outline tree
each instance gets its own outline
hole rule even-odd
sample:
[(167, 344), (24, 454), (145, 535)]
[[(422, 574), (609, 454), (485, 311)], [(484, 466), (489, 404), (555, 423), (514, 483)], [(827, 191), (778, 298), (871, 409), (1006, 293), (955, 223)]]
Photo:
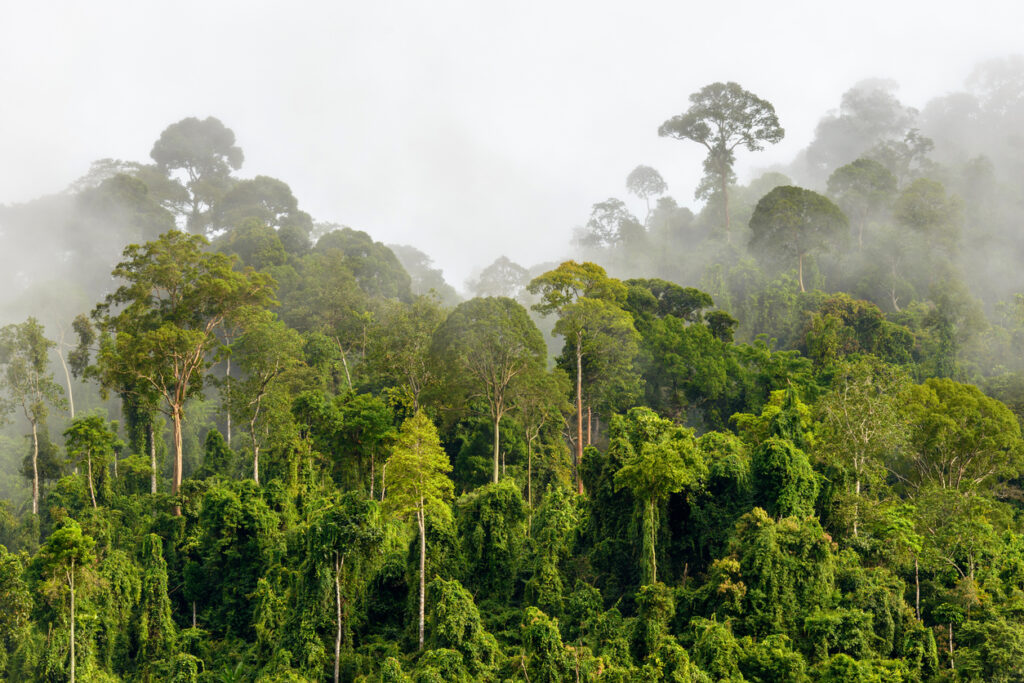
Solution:
[(529, 281), (529, 274), (527, 269), (504, 256), (501, 256), (490, 265), (480, 272), (479, 276), (467, 282), (467, 287), (477, 297), (506, 297), (517, 300), (521, 297)]
[[(368, 491), (370, 498), (374, 497), (377, 457), (382, 454), (388, 443), (394, 436), (394, 414), (391, 408), (379, 397), (368, 394), (350, 395), (339, 407), (341, 422), (338, 432), (340, 451), (354, 455), (360, 460), (359, 469), (361, 473), (365, 470), (364, 463), (368, 458), (370, 466)], [(380, 478), (381, 482), (380, 491), (382, 501), (385, 494), (387, 462), (383, 464)]]
[(486, 403), (493, 426), (493, 481), (498, 482), (500, 458), (500, 420), (511, 408), (511, 386), (532, 367), (543, 367), (545, 348), (543, 337), (523, 307), (511, 299), (504, 297), (473, 298), (457, 306), (435, 333), (432, 347), (435, 355), (454, 371), (453, 376), (464, 375), (468, 381), (464, 389), (471, 398), (478, 398)]
[(704, 167), (705, 175), (695, 194), (699, 198), (707, 198), (719, 193), (723, 206), (727, 239), (731, 240), (728, 195), (728, 187), (734, 180), (733, 166), (736, 148), (742, 146), (751, 151), (763, 150), (765, 143), (775, 144), (784, 138), (784, 129), (780, 126), (773, 106), (735, 83), (715, 82), (690, 95), (691, 106), (687, 111), (664, 122), (658, 129), (659, 136), (690, 140), (703, 145), (707, 151)]
[(419, 409), (424, 391), (438, 380), (438, 370), (430, 354), (431, 341), (435, 331), (445, 319), (445, 312), (433, 298), (418, 295), (409, 305), (394, 300), (385, 303), (374, 319), (369, 338), (364, 365), (365, 375), (374, 386), (402, 386), (406, 392), (413, 412)]
[(114, 269), (112, 276), (127, 281), (93, 311), (102, 332), (99, 352), (92, 372), (106, 390), (133, 391), (139, 386), (159, 397), (173, 425), (174, 461), (172, 493), (177, 494), (181, 483), (183, 450), (182, 425), (186, 400), (201, 394), (206, 371), (211, 363), (211, 355), (221, 344), (214, 331), (230, 316), (248, 307), (262, 307), (271, 303), (273, 282), (267, 275), (249, 270), (239, 272), (233, 268), (235, 260), (223, 254), (205, 252), (206, 238), (174, 231), (161, 235), (159, 240), (141, 245), (129, 245), (124, 252), (125, 260)]
[(313, 228), (312, 218), (307, 213), (298, 209), (298, 202), (287, 184), (275, 178), (260, 175), (254, 178), (237, 182), (231, 188), (216, 204), (212, 212), (212, 217), (215, 228), (228, 229), (239, 226), (247, 219), (256, 219), (261, 223), (277, 231), (286, 233), (290, 230), (295, 230), (304, 235), (308, 244), (308, 236)]
[(170, 600), (168, 594), (168, 573), (163, 551), (163, 541), (158, 535), (151, 533), (143, 537), (139, 547), (140, 565), (142, 571), (139, 602), (133, 625), (137, 627), (140, 656), (140, 661), (151, 661), (174, 654), (176, 650), (176, 630), (172, 616)]
[(814, 140), (807, 147), (805, 157), (811, 171), (816, 177), (823, 177), (831, 170), (862, 156), (879, 141), (900, 138), (917, 117), (917, 111), (902, 104), (893, 94), (899, 85), (894, 81), (882, 79), (864, 79), (842, 94), (838, 110), (822, 118), (816, 127)]
[(656, 537), (658, 527), (657, 512), (659, 504), (671, 494), (697, 485), (707, 473), (707, 467), (696, 447), (692, 431), (675, 425), (647, 408), (632, 408), (625, 416), (615, 416), (611, 423), (609, 449), (623, 462), (622, 466), (614, 475), (615, 489), (628, 488), (643, 508), (643, 544), (644, 548), (643, 583), (649, 585), (657, 582)]
[(150, 155), (160, 170), (167, 174), (180, 170), (185, 172), (185, 187), (189, 193), (187, 225), (192, 233), (204, 233), (209, 222), (208, 213), (215, 202), (225, 194), (230, 185), (230, 172), (240, 168), (244, 159), (243, 151), (236, 146), (234, 133), (213, 116), (202, 120), (190, 116), (167, 127), (153, 146)]
[(426, 515), (448, 518), (452, 514), (448, 502), (453, 496), (453, 485), (447, 474), (452, 468), (448, 458), (441, 447), (435, 426), (422, 412), (418, 412), (402, 424), (390, 459), (390, 493), (385, 504), (396, 516), (403, 517), (414, 516), (417, 523), (420, 545), (419, 590), (419, 623), (418, 636), (419, 649), (423, 648), (424, 634), (426, 551)]
[(43, 328), (34, 317), (29, 317), (24, 323), (7, 325), (0, 330), (0, 362), (4, 367), (2, 381), (7, 394), (14, 403), (20, 407), (31, 428), (32, 438), (32, 513), (39, 514), (39, 427), (44, 424), (51, 405), (60, 409), (65, 405), (61, 388), (54, 380), (49, 368), (49, 352), (56, 344), (44, 336)]
[(76, 630), (76, 599), (95, 582), (94, 555), (95, 539), (83, 534), (80, 526), (73, 520), (68, 520), (61, 528), (52, 533), (33, 561), (33, 567), (38, 574), (46, 580), (43, 585), (46, 595), (58, 598), (66, 588), (69, 600), (69, 622), (70, 630), (69, 639), (70, 661), (69, 670), (71, 683), (76, 680), (75, 634)]
[(942, 184), (926, 178), (916, 180), (895, 199), (893, 213), (898, 222), (926, 240), (931, 248), (940, 247), (949, 253), (954, 250), (960, 237), (962, 221), (962, 202), (956, 197), (947, 195), (946, 191)]
[(609, 248), (620, 244), (627, 240), (633, 233), (643, 233), (643, 227), (621, 200), (613, 198), (593, 205), (591, 215), (584, 230), (577, 241), (584, 247)]
[[(544, 316), (554, 313), (560, 315), (552, 334), (563, 336), (565, 340), (563, 359), (566, 365), (572, 364), (569, 374), (575, 379), (576, 393), (577, 430), (573, 468), (579, 494), (583, 491), (579, 468), (583, 453), (583, 362), (586, 342), (586, 354), (603, 361), (604, 369), (617, 371), (620, 376), (625, 372), (626, 379), (635, 379), (632, 370), (632, 361), (638, 350), (638, 336), (630, 315), (620, 308), (627, 295), (627, 288), (621, 281), (608, 277), (604, 269), (593, 263), (568, 261), (532, 280), (528, 287), (531, 294), (540, 295), (542, 299), (531, 308)], [(609, 355), (601, 360), (603, 352)]]
[(527, 443), (527, 502), (531, 517), (533, 508), (533, 461), (534, 445), (538, 440), (544, 427), (561, 414), (568, 414), (571, 408), (566, 397), (569, 392), (569, 378), (560, 368), (550, 373), (542, 367), (534, 367), (515, 384), (514, 391), (514, 405)]
[(837, 368), (831, 391), (819, 401), (817, 408), (821, 426), (816, 449), (827, 461), (850, 471), (853, 479), (853, 508), (852, 533), (855, 538), (858, 534), (860, 503), (863, 487), (873, 488), (881, 484), (885, 476), (888, 457), (903, 450), (907, 440), (907, 428), (899, 413), (899, 403), (907, 388), (907, 379), (903, 372), (870, 356), (866, 356), (860, 360), (845, 362)]
[(340, 674), (340, 656), (345, 624), (343, 604), (347, 602), (342, 594), (342, 579), (347, 557), (354, 553), (365, 553), (383, 540), (383, 533), (374, 525), (376, 509), (374, 502), (363, 498), (354, 492), (348, 492), (332, 500), (328, 505), (318, 509), (311, 525), (310, 552), (322, 561), (326, 561), (331, 565), (335, 600), (336, 627), (334, 659), (334, 682), (338, 683)]
[(865, 229), (871, 219), (876, 217), (892, 203), (897, 191), (897, 180), (885, 167), (873, 159), (861, 158), (835, 170), (828, 179), (828, 192), (848, 217), (852, 219), (856, 229), (858, 249), (862, 249)]
[(420, 250), (408, 245), (387, 244), (388, 249), (394, 254), (411, 278), (411, 290), (414, 295), (423, 296), (432, 295), (438, 299), (446, 306), (453, 306), (460, 302), (461, 298), (452, 286), (445, 281), (442, 269), (432, 267), (432, 259), (426, 254)]
[(302, 339), (296, 331), (289, 328), (267, 311), (258, 309), (253, 309), (247, 312), (242, 334), (234, 344), (231, 351), (244, 375), (244, 379), (230, 385), (229, 391), (237, 397), (235, 404), (240, 406), (240, 417), (247, 420), (251, 445), (254, 482), (259, 483), (259, 455), (262, 442), (259, 425), (266, 425), (267, 419), (264, 409), (264, 400), (278, 389), (278, 385), (302, 364)]
[(750, 220), (750, 228), (753, 234), (750, 241), (751, 248), (797, 259), (798, 276), (801, 292), (806, 292), (803, 277), (803, 258), (810, 253), (823, 250), (833, 241), (842, 238), (848, 227), (848, 220), (839, 208), (827, 198), (812, 191), (793, 186), (776, 187), (759, 201)]
[(74, 419), (71, 426), (64, 432), (67, 454), (77, 465), (85, 460), (88, 485), (93, 508), (97, 507), (93, 470), (94, 460), (102, 469), (114, 456), (116, 450), (123, 446), (117, 436), (116, 424), (112, 427), (98, 414)]
[(1000, 402), (983, 394), (977, 387), (942, 378), (929, 378), (923, 384), (910, 387), (908, 399), (903, 408), (904, 419), (911, 423), (910, 445), (903, 471), (896, 473), (916, 490), (927, 484), (960, 491), (989, 488), (1002, 479), (1012, 479), (1024, 471), (1024, 450), (1019, 423), (1011, 411)]
[(643, 165), (639, 165), (627, 176), (626, 185), (628, 191), (644, 200), (647, 211), (644, 224), (648, 224), (651, 213), (650, 197), (659, 197), (667, 191), (668, 187), (661, 175), (656, 169)]

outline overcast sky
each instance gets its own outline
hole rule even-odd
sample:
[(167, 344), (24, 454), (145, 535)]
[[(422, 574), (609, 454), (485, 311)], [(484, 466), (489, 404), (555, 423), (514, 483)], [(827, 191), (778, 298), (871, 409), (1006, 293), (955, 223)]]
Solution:
[(896, 79), (903, 102), (920, 108), (930, 97), (958, 89), (978, 61), (1023, 52), (1024, 3), (992, 0), (971, 3), (878, 1), (562, 2), (271, 2), (207, 0), (200, 2), (20, 2), (1, 0), (0, 5), (0, 203), (18, 202), (62, 189), (101, 157), (146, 161), (152, 144), (167, 125), (188, 116), (216, 116), (233, 129), (247, 159), (240, 176), (269, 175), (285, 180), (313, 218), (364, 229), (380, 242), (413, 244), (431, 255), (458, 289), (471, 271), (504, 254), (526, 266), (562, 255), (574, 226), (585, 223), (592, 203), (625, 194), (624, 178), (638, 163), (657, 167), (680, 203), (691, 204), (703, 154), (697, 145), (656, 137), (657, 125), (687, 107), (688, 94), (713, 81), (733, 80), (775, 105), (787, 139), (767, 152), (738, 156), (741, 181), (756, 167), (788, 160), (811, 140), (817, 119), (838, 105), (840, 94), (863, 77)]

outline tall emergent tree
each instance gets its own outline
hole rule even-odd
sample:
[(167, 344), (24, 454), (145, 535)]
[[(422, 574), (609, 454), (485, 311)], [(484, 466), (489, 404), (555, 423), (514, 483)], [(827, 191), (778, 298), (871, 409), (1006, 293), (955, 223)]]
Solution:
[(43, 328), (34, 317), (29, 317), (24, 323), (7, 325), (0, 330), (0, 363), (3, 367), (2, 383), (10, 400), (21, 408), (32, 432), (32, 513), (38, 515), (39, 503), (39, 426), (45, 423), (49, 406), (63, 407), (62, 389), (54, 380), (49, 368), (49, 352), (56, 344), (45, 337)]
[(236, 146), (234, 133), (214, 116), (201, 120), (194, 117), (189, 117), (167, 127), (155, 143), (150, 153), (158, 168), (166, 174), (179, 170), (185, 173), (185, 186), (188, 196), (187, 226), (192, 233), (204, 233), (209, 222), (209, 212), (216, 200), (224, 196), (229, 188), (231, 171), (239, 169), (245, 159), (242, 150)]
[(463, 375), (469, 379), (466, 390), (470, 397), (478, 398), (486, 403), (493, 426), (493, 482), (498, 482), (500, 458), (500, 421), (510, 408), (510, 388), (518, 378), (532, 368), (543, 367), (545, 352), (543, 337), (523, 307), (513, 300), (505, 297), (489, 297), (472, 299), (457, 306), (435, 333), (433, 345), (435, 355), (454, 371), (453, 376)]
[(562, 361), (574, 360), (574, 367), (568, 370), (576, 379), (576, 398), (577, 430), (575, 447), (574, 470), (578, 493), (583, 492), (579, 469), (583, 451), (583, 397), (584, 357), (602, 373), (617, 376), (621, 387), (630, 384), (633, 357), (638, 353), (638, 336), (631, 316), (619, 306), (626, 298), (627, 288), (620, 280), (608, 277), (604, 269), (594, 263), (569, 261), (531, 281), (528, 291), (542, 297), (532, 308), (542, 315), (559, 314), (553, 333), (565, 339)]
[(386, 506), (399, 517), (416, 516), (420, 546), (418, 643), (421, 650), (424, 643), (426, 540), (426, 516), (430, 515), (451, 516), (451, 511), (448, 502), (453, 497), (453, 485), (447, 474), (452, 468), (447, 456), (441, 447), (436, 429), (430, 419), (421, 410), (401, 425), (389, 462), (390, 481)]
[(668, 186), (658, 171), (650, 166), (639, 165), (627, 176), (626, 185), (628, 191), (644, 200), (647, 211), (644, 221), (645, 227), (649, 222), (652, 210), (650, 203), (651, 197), (659, 197), (667, 191)]
[(841, 239), (847, 234), (848, 220), (839, 208), (829, 199), (813, 191), (793, 186), (781, 186), (772, 190), (759, 201), (750, 220), (752, 235), (750, 242), (751, 248), (760, 252), (785, 257), (796, 258), (801, 292), (805, 291), (803, 276), (804, 257), (813, 252), (824, 250), (830, 243)]
[(727, 240), (731, 241), (728, 187), (735, 179), (733, 168), (736, 147), (742, 146), (751, 151), (763, 150), (765, 143), (775, 144), (783, 139), (785, 132), (779, 123), (772, 104), (760, 98), (733, 82), (715, 82), (690, 95), (691, 106), (687, 111), (664, 122), (658, 129), (659, 136), (691, 140), (704, 146), (707, 150), (704, 166), (704, 176), (695, 193), (696, 197), (706, 199), (720, 193), (723, 208)]
[(172, 493), (177, 495), (182, 479), (182, 425), (186, 400), (201, 393), (206, 372), (220, 343), (215, 331), (226, 318), (250, 306), (267, 306), (273, 301), (273, 281), (269, 276), (249, 270), (241, 272), (234, 269), (234, 259), (225, 254), (204, 252), (207, 241), (204, 237), (170, 230), (155, 241), (141, 245), (129, 245), (124, 251), (125, 260), (114, 269), (112, 276), (127, 281), (95, 308), (93, 315), (99, 324), (101, 332), (99, 353), (91, 372), (106, 390), (135, 391), (135, 387), (144, 387), (158, 395), (173, 426), (174, 464)]

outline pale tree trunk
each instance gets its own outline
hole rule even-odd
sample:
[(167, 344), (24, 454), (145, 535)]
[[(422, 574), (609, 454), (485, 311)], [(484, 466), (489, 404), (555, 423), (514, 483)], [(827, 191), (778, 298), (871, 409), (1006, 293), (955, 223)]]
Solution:
[(500, 436), (500, 414), (494, 420), (493, 454), (493, 483), (497, 483), (499, 479), (499, 462), (500, 454), (499, 450)]
[(258, 407), (249, 423), (250, 429), (251, 444), (253, 452), (253, 477), (254, 481), (258, 486), (259, 482), (259, 445), (256, 438), (255, 429), (255, 424), (258, 413)]
[[(230, 355), (226, 356), (226, 370), (225, 381), (227, 388), (227, 392), (225, 409), (226, 415), (226, 443), (228, 448), (231, 449), (232, 424), (231, 401), (231, 366)], [(226, 342), (230, 345), (230, 339)]]
[(74, 683), (76, 679), (75, 670), (75, 596), (74, 573), (74, 557), (71, 560), (71, 569), (68, 575), (70, 591), (70, 682)]
[(859, 508), (859, 500), (861, 489), (861, 482), (858, 475), (855, 485), (855, 491), (856, 501), (854, 507), (853, 534), (855, 538), (858, 536)]
[(527, 483), (528, 503), (528, 507), (531, 512), (531, 517), (533, 508), (532, 501), (532, 438), (528, 438), (527, 442), (528, 450), (528, 470)]
[(65, 375), (70, 419), (73, 421), (75, 417), (75, 411), (72, 387), (72, 381), (71, 376), (63, 355), (63, 331), (62, 329), (61, 340), (58, 356), (60, 360)]
[[(174, 447), (175, 452), (174, 459), (172, 486), (172, 496), (178, 496), (182, 478), (183, 452), (182, 433), (182, 408), (179, 406), (174, 406), (172, 410)], [(181, 508), (179, 503), (174, 504), (174, 512), (175, 516), (181, 516)]]
[(336, 608), (336, 630), (335, 647), (334, 670), (334, 683), (338, 683), (340, 676), (340, 654), (342, 639), (342, 622), (341, 579), (341, 573), (343, 566), (344, 558), (339, 559), (339, 556), (336, 550), (335, 555), (335, 586)]
[(38, 460), (39, 448), (37, 422), (33, 419), (31, 422), (33, 441), (33, 449), (32, 462), (33, 472), (32, 495), (32, 513), (38, 515), (39, 510), (39, 483)]
[(589, 446), (592, 444), (592, 429), (593, 423), (591, 406), (589, 404), (587, 407), (587, 440), (586, 445)]
[(418, 636), (419, 650), (423, 650), (424, 644), (425, 622), (425, 564), (426, 554), (425, 531), (425, 512), (422, 498), (417, 513), (417, 520), (419, 528), (420, 542), (420, 558), (419, 589)]
[(371, 455), (370, 453), (371, 461), (370, 483), (369, 492), (369, 497), (372, 501), (375, 497), (375, 456), (373, 451), (371, 449)]
[(94, 487), (91, 460), (91, 453), (87, 453), (87, 471), (90, 495), (93, 508), (97, 509), (97, 504)]
[(155, 433), (153, 422), (154, 417), (150, 416), (148, 428), (148, 433), (150, 453), (151, 477), (151, 494), (157, 494), (157, 480), (158, 478), (157, 469), (156, 448)]
[(352, 390), (352, 383), (346, 355), (343, 347), (338, 337), (335, 337), (334, 339), (341, 355), (344, 370), (345, 370), (346, 379), (349, 390)]
[(386, 475), (387, 459), (382, 464), (382, 469), (380, 493), (380, 501), (383, 502), (384, 501), (386, 486)]
[(651, 564), (651, 582), (653, 585), (657, 581), (656, 577), (657, 573), (655, 544), (656, 540), (656, 530), (655, 503), (653, 497), (649, 502), (649, 512), (651, 520), (650, 527), (650, 534), (651, 552), (650, 556)]
[(802, 265), (803, 259), (803, 253), (798, 254), (798, 276), (801, 294), (806, 291), (804, 286)]
[(583, 487), (580, 469), (582, 460), (583, 446), (582, 421), (582, 342), (581, 333), (578, 331), (576, 342), (576, 361), (577, 371), (576, 394), (577, 422), (577, 433), (576, 454), (574, 466), (578, 494), (582, 495), (583, 491)]
[(948, 626), (948, 645), (949, 655), (950, 669), (955, 671), (954, 647), (953, 640), (953, 624), (951, 621)]

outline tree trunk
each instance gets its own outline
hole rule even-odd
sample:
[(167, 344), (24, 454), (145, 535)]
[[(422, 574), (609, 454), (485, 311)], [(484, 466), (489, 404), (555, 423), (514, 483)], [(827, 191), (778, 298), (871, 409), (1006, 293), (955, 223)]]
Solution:
[(731, 224), (728, 195), (728, 176), (726, 169), (722, 168), (720, 176), (725, 221), (726, 239), (728, 244), (731, 244)]
[(854, 538), (858, 537), (859, 506), (859, 498), (861, 490), (861, 482), (858, 475), (855, 485), (855, 489), (856, 501), (854, 505), (853, 534)]
[(67, 392), (69, 407), (69, 411), (70, 419), (73, 421), (75, 417), (75, 412), (72, 388), (72, 382), (69, 370), (63, 355), (63, 331), (62, 329), (61, 342), (58, 355), (65, 375)]
[(803, 259), (803, 253), (798, 254), (798, 276), (801, 294), (806, 291), (804, 286), (803, 275), (802, 263)]
[(251, 444), (253, 452), (253, 477), (256, 484), (259, 485), (259, 445), (258, 445), (255, 433), (255, 429), (256, 413), (250, 421), (250, 430)]
[(581, 475), (579, 471), (582, 459), (583, 446), (582, 423), (582, 342), (581, 333), (578, 332), (576, 342), (576, 366), (577, 371), (576, 394), (577, 422), (577, 438), (575, 459), (574, 466), (574, 474), (576, 478), (577, 488), (578, 495), (582, 495), (583, 491), (583, 487)]
[(894, 258), (891, 262), (891, 278), (890, 292), (891, 302), (895, 311), (900, 313), (901, 309), (898, 305), (898, 298), (896, 294), (896, 279), (897, 275), (896, 270), (896, 261)]
[(425, 616), (425, 562), (426, 554), (425, 531), (425, 512), (422, 499), (421, 499), (417, 517), (420, 539), (420, 561), (419, 584), (418, 641), (420, 651), (424, 646)]
[(153, 420), (153, 416), (150, 416), (148, 428), (148, 435), (150, 452), (151, 476), (151, 494), (157, 494), (157, 471), (156, 446)]
[(369, 497), (372, 501), (375, 496), (375, 456), (373, 451), (371, 450), (370, 456), (371, 464), (370, 478)]
[(494, 421), (493, 455), (493, 482), (497, 483), (499, 479), (499, 460), (500, 456), (499, 449), (499, 444), (500, 416), (497, 416)]
[(352, 382), (346, 355), (339, 338), (335, 336), (335, 341), (340, 353), (345, 372), (348, 389), (352, 390)]
[(532, 501), (532, 439), (527, 439), (528, 453), (528, 470), (527, 483), (528, 503), (528, 507), (531, 512), (533, 508)]
[(954, 647), (953, 642), (953, 623), (949, 621), (948, 630), (948, 647), (949, 653), (950, 669), (955, 671)]
[(39, 483), (38, 460), (39, 448), (37, 422), (33, 419), (31, 422), (33, 441), (33, 447), (32, 464), (33, 472), (32, 495), (32, 513), (38, 515), (39, 510)]
[[(231, 393), (231, 368), (230, 355), (226, 356), (226, 370), (225, 381), (227, 388), (227, 394), (225, 403), (226, 421), (226, 443), (229, 449), (231, 448), (232, 426), (231, 401), (230, 403)], [(226, 339), (228, 345), (231, 339)]]
[(591, 407), (589, 404), (587, 407), (587, 446), (590, 446), (592, 443), (592, 414)]
[(380, 490), (380, 501), (383, 502), (384, 501), (386, 485), (386, 473), (387, 459), (382, 464), (382, 478)]
[(94, 487), (91, 460), (91, 453), (87, 453), (87, 474), (92, 505), (95, 510), (97, 508), (97, 504)]
[[(172, 486), (172, 496), (178, 496), (182, 478), (183, 456), (182, 429), (182, 407), (175, 405), (172, 410), (174, 449), (174, 460)], [(174, 516), (181, 516), (181, 508), (180, 504), (176, 502), (174, 506)]]
[(336, 550), (335, 552), (335, 586), (336, 608), (336, 630), (335, 647), (334, 670), (334, 683), (338, 683), (340, 675), (340, 653), (342, 638), (342, 616), (341, 593), (340, 580), (342, 563)]
[(74, 573), (74, 557), (71, 560), (71, 569), (68, 575), (70, 591), (70, 682), (74, 683), (76, 678), (75, 669), (75, 596)]
[(650, 551), (651, 573), (651, 584), (657, 583), (656, 574), (657, 570), (656, 563), (656, 552), (655, 548), (656, 536), (656, 512), (654, 499), (652, 497), (649, 502), (650, 525)]

